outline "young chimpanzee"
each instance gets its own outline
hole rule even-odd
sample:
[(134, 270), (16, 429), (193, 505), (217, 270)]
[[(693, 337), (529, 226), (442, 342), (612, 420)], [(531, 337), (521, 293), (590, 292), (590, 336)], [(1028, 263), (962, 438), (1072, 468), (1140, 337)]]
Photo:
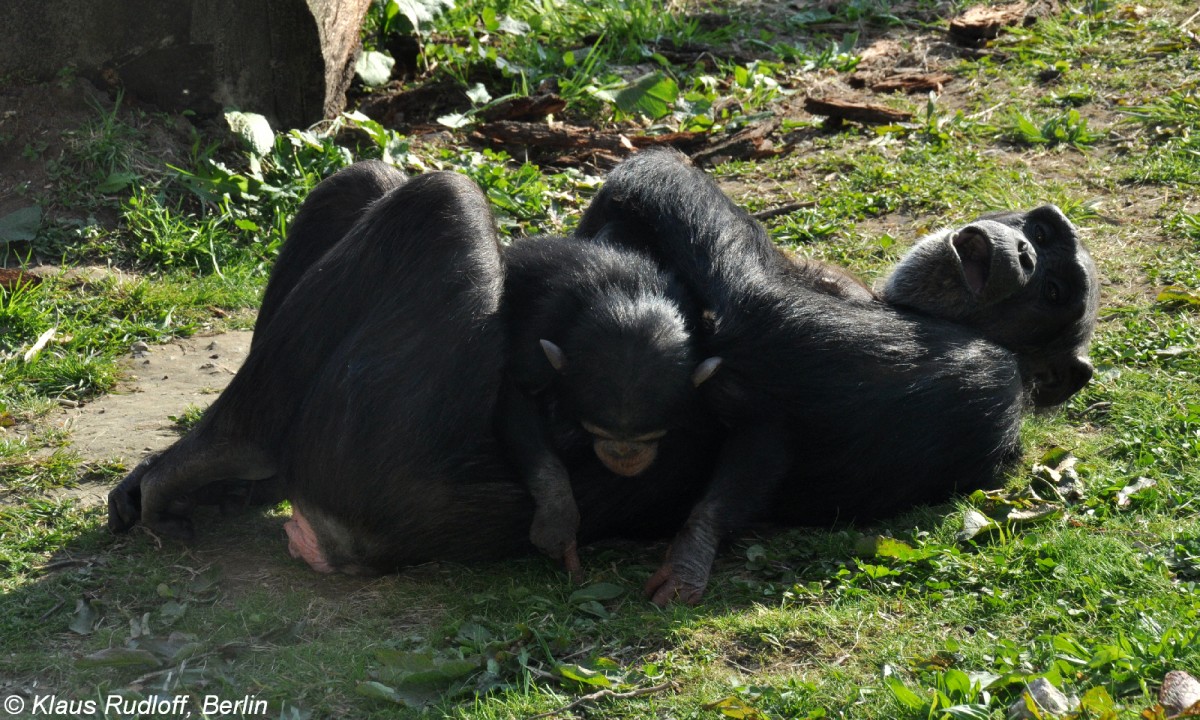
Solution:
[(585, 214), (576, 235), (585, 238), (602, 235), (651, 253), (689, 285), (715, 319), (702, 344), (705, 353), (723, 357), (722, 367), (701, 390), (706, 402), (729, 430), (708, 491), (673, 542), (667, 560), (646, 586), (659, 605), (676, 598), (695, 603), (703, 591), (720, 539), (757, 517), (809, 524), (878, 517), (993, 482), (1019, 449), (1019, 420), (1026, 408), (1060, 404), (1089, 380), (1092, 366), (1083, 358), (1095, 321), (1098, 300), (1094, 266), (1067, 219), (1053, 206), (995, 216), (925, 239), (899, 263), (879, 298), (833, 267), (790, 259), (777, 250), (761, 226), (731, 202), (708, 177), (676, 153), (646, 151), (616, 168)]
[[(578, 569), (571, 542), (618, 536), (659, 536), (677, 528), (702, 491), (715, 442), (694, 403), (695, 387), (715, 365), (695, 360), (686, 299), (669, 277), (637, 252), (561, 238), (523, 241), (501, 251), (485, 197), (471, 181), (454, 173), (432, 173), (406, 182), (397, 170), (381, 163), (359, 163), (322, 182), (302, 205), (269, 282), (250, 355), (236, 377), (193, 429), (173, 446), (143, 462), (110, 493), (109, 528), (121, 533), (139, 522), (170, 535), (190, 536), (192, 505), (230, 493), (262, 501), (287, 497), (294, 509), (286, 528), (291, 552), (319, 571), (378, 572), (436, 559), (477, 560), (527, 552), (530, 536)], [(508, 354), (500, 307), (503, 289), (513, 347)], [(516, 478), (505, 456), (517, 456), (524, 478)], [(513, 443), (507, 452), (494, 428)]]
[[(683, 289), (647, 255), (603, 242), (584, 242), (572, 238), (542, 237), (516, 241), (504, 250), (505, 278), (502, 315), (508, 336), (505, 382), (496, 419), (497, 431), (537, 504), (529, 539), (544, 553), (563, 560), (568, 572), (577, 577), (580, 569), (576, 548), (580, 519), (568, 471), (596, 464), (632, 484), (647, 481), (646, 473), (657, 462), (668, 464), (665, 473), (677, 473), (678, 457), (696, 452), (687, 449), (704, 426), (696, 389), (716, 370), (720, 359), (698, 360), (692, 340), (696, 313)], [(660, 460), (660, 445), (668, 452)]]

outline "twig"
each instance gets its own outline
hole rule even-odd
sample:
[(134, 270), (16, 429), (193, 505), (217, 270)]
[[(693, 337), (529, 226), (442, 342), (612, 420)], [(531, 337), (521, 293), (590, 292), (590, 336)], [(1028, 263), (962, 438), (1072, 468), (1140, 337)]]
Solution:
[(1200, 11), (1197, 11), (1180, 25), (1179, 29), (1182, 30), (1184, 29), (1198, 17), (1200, 17)]
[(603, 689), (591, 694), (580, 697), (567, 705), (560, 708), (528, 717), (526, 720), (533, 720), (560, 715), (586, 703), (608, 698), (615, 699), (626, 699), (659, 692), (675, 687), (675, 682), (667, 682), (662, 684), (650, 687), (640, 688), (625, 692), (618, 692), (608, 689)]
[(756, 220), (762, 221), (793, 212), (797, 210), (816, 206), (817, 202), (814, 200), (792, 203), (750, 214)]
[(66, 604), (66, 601), (60, 599), (59, 602), (42, 615), (39, 619), (39, 622), (44, 622)]
[(66, 568), (73, 567), (88, 566), (92, 564), (92, 560), (88, 559), (64, 559), (41, 566), (37, 569), (44, 573), (47, 573)]

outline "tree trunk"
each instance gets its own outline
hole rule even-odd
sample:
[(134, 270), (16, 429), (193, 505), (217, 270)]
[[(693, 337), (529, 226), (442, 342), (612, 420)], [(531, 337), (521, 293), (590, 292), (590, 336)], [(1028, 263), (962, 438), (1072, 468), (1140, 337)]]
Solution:
[(50, 80), (64, 72), (74, 72), (167, 110), (191, 110), (201, 115), (211, 115), (228, 108), (265, 114), (276, 127), (303, 127), (342, 110), (359, 45), (359, 30), (370, 0), (47, 0), (0, 2), (0, 27), (7, 29), (5, 42), (0, 43), (0, 82)]

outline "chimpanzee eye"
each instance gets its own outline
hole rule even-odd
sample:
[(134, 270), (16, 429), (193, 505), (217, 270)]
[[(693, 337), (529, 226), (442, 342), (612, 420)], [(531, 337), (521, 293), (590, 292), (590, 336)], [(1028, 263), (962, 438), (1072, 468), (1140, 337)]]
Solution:
[(1047, 240), (1047, 232), (1046, 227), (1043, 223), (1035, 222), (1032, 228), (1032, 237), (1035, 243), (1042, 244)]
[(585, 431), (599, 438), (608, 440), (615, 439), (612, 434), (597, 426), (586, 421), (581, 421), (581, 424)]
[(1044, 287), (1044, 296), (1049, 303), (1058, 304), (1063, 300), (1065, 294), (1060, 283), (1053, 280), (1048, 280)]

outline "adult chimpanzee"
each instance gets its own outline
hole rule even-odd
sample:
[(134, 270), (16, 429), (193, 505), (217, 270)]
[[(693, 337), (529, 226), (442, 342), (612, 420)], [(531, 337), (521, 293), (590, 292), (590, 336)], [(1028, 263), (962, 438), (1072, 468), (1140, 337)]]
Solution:
[[(326, 181), (310, 196), (290, 232), (279, 264), (287, 271), (273, 274), (266, 296), (277, 299), (259, 319), (254, 346), (238, 374), (189, 433), (162, 453), (145, 460), (110, 495), (109, 527), (120, 532), (140, 521), (153, 529), (185, 537), (191, 534), (190, 508), (198, 493), (217, 480), (257, 481), (279, 475), (296, 512), (288, 527), (292, 550), (318, 569), (355, 572), (396, 567), (435, 558), (472, 558), (510, 554), (525, 546), (530, 510), (527, 495), (512, 483), (487, 483), (486, 479), (507, 474), (490, 427), (503, 361), (503, 332), (498, 319), (502, 274), (490, 209), (476, 186), (460, 174), (434, 173), (405, 182), (397, 170), (377, 163), (358, 165)], [(318, 209), (362, 202), (356, 192), (364, 189), (381, 198), (358, 216), (351, 212), (332, 222)], [(469, 517), (477, 537), (464, 536), (456, 523), (440, 521), (450, 509)], [(524, 515), (525, 531), (505, 532), (488, 521), (519, 527)]]
[[(535, 517), (535, 501), (509, 467), (492, 427), (505, 359), (501, 314), (502, 262), (486, 200), (469, 179), (450, 173), (435, 173), (406, 182), (399, 172), (381, 163), (362, 163), (326, 180), (309, 196), (293, 224), (268, 288), (250, 355), (236, 377), (195, 427), (170, 449), (141, 463), (110, 495), (109, 526), (118, 533), (139, 522), (168, 534), (189, 537), (194, 503), (250, 489), (252, 501), (290, 498), (295, 515), (286, 525), (291, 552), (320, 571), (377, 572), (435, 559), (472, 560), (526, 552)], [(713, 363), (695, 365), (686, 318), (694, 314), (654, 263), (626, 249), (598, 247), (578, 240), (545, 238), (510, 250), (507, 314), (528, 320), (528, 332), (513, 331), (512, 390), (531, 394), (507, 402), (534, 404), (534, 417), (500, 418), (510, 437), (546, 428), (548, 452), (559, 453), (570, 469), (567, 495), (582, 511), (577, 536), (584, 542), (611, 535), (663, 535), (677, 528), (703, 489), (713, 439), (687, 403)], [(625, 353), (655, 360), (641, 377)], [(552, 362), (562, 366), (562, 377), (538, 378)], [(575, 525), (552, 516), (548, 521), (573, 534)], [(516, 440), (518, 456), (536, 442), (526, 437)], [(626, 397), (599, 401), (615, 387)], [(582, 418), (593, 428), (589, 435), (576, 425)], [(655, 441), (660, 461), (650, 463)], [(637, 470), (637, 482), (620, 476)], [(590, 346), (604, 336), (611, 344)]]
[(660, 443), (667, 451), (667, 464), (651, 482), (676, 473), (677, 457), (697, 451), (685, 449), (702, 436), (705, 428), (695, 388), (711, 375), (720, 361), (698, 361), (693, 347), (691, 318), (699, 318), (682, 288), (649, 257), (626, 248), (569, 238), (545, 237), (518, 241), (503, 252), (506, 270), (502, 317), (509, 336), (505, 381), (496, 429), (537, 504), (529, 539), (550, 557), (561, 558), (573, 577), (581, 570), (575, 544), (581, 518), (572, 490), (568, 465), (577, 469), (599, 461), (607, 471), (623, 478), (644, 477), (658, 457)]
[(1092, 366), (1083, 357), (1095, 323), (1099, 293), (1093, 263), (1067, 219), (1054, 206), (997, 215), (925, 239), (901, 260), (877, 297), (837, 269), (815, 262), (795, 262), (776, 249), (761, 226), (723, 195), (713, 181), (673, 152), (643, 152), (615, 169), (581, 221), (577, 234), (585, 238), (600, 234), (654, 254), (692, 288), (715, 319), (702, 347), (724, 361), (716, 374), (700, 391), (729, 432), (710, 486), (671, 545), (666, 562), (646, 585), (655, 603), (699, 600), (720, 539), (756, 517), (823, 525), (837, 519), (870, 519), (989, 483), (1017, 453), (1020, 416), (1027, 408), (1059, 405), (1089, 381)]
[[(216, 479), (284, 477), (297, 514), (288, 525), (293, 551), (321, 570), (381, 571), (432, 559), (480, 559), (527, 550), (534, 504), (519, 482), (510, 477), (488, 424), (500, 380), (502, 345), (496, 325), (501, 273), (486, 203), (476, 188), (461, 177), (435, 173), (389, 191), (338, 240), (302, 210), (279, 263), (291, 271), (274, 273), (267, 294), (287, 298), (260, 317), (256, 343), (240, 374), (192, 432), (164, 453), (143, 463), (110, 494), (110, 527), (120, 532), (140, 520), (161, 530), (187, 535), (191, 501)], [(729, 203), (710, 182), (679, 163), (652, 161), (666, 178), (633, 166), (612, 176), (632, 209), (602, 219), (599, 231), (636, 244), (651, 230), (668, 240), (704, 236), (710, 259), (678, 257), (678, 268), (718, 315), (709, 344), (737, 362), (717, 373), (722, 388), (704, 386), (735, 431), (724, 447), (717, 489), (756, 467), (744, 461), (759, 444), (766, 450), (756, 464), (776, 478), (788, 472), (790, 438), (780, 401), (794, 403), (794, 415), (831, 424), (807, 435), (821, 441), (796, 453), (816, 462), (815, 483), (848, 466), (886, 510), (911, 501), (944, 498), (951, 485), (881, 488), (883, 456), (898, 447), (907, 461), (920, 461), (913, 446), (935, 431), (953, 460), (929, 467), (976, 471), (969, 482), (990, 476), (998, 462), (985, 458), (973, 468), (969, 459), (992, 438), (1000, 456), (1013, 446), (1022, 393), (1010, 353), (943, 323), (896, 313), (903, 330), (889, 331), (880, 320), (856, 327), (871, 297), (829, 269), (778, 263), (760, 228)], [(615, 534), (668, 532), (682, 521), (711, 469), (707, 442), (659, 460), (635, 482), (594, 472), (596, 462), (578, 468), (565, 457), (582, 518), (581, 541)], [(667, 579), (675, 579), (679, 560), (704, 556), (688, 549), (697, 527), (715, 537), (755, 513), (757, 502), (747, 500), (725, 526), (693, 522), (675, 543)], [(344, 186), (391, 187), (401, 182), (387, 166), (365, 165), (344, 172), (385, 176)], [(876, 358), (861, 359), (863, 342), (905, 363), (890, 369)], [(731, 497), (719, 492), (695, 507), (693, 521)], [(614, 207), (611, 193), (598, 199), (589, 213), (593, 223)], [(755, 420), (755, 397), (766, 398), (762, 433), (745, 432)], [(638, 212), (659, 202), (666, 232)], [(730, 352), (722, 343), (740, 323), (743, 345)], [(824, 524), (839, 504), (813, 507), (813, 518)], [(873, 450), (869, 439), (881, 429), (897, 434)], [(765, 304), (763, 319), (729, 309), (751, 310), (756, 302)], [(936, 421), (938, 408), (953, 413), (954, 421)], [(830, 375), (825, 364), (847, 363), (848, 368)], [(790, 394), (770, 397), (773, 381)], [(338, 207), (335, 196), (312, 194)], [(803, 504), (793, 502), (794, 515), (802, 518)]]

